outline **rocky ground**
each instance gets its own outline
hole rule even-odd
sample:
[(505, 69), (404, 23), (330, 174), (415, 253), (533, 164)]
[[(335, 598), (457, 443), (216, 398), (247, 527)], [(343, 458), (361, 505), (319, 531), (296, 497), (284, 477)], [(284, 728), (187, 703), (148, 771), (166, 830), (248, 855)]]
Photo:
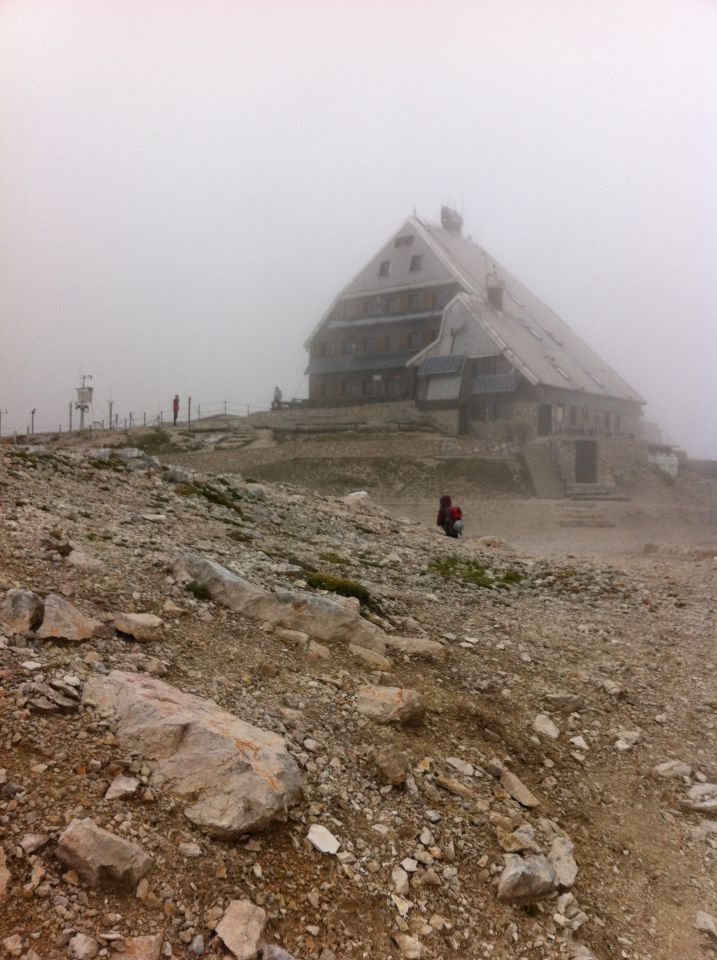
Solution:
[(322, 496), (297, 487), (168, 467), (139, 452), (54, 445), (0, 451), (0, 942), (7, 956), (20, 958), (167, 957), (364, 958), (578, 958), (668, 960), (717, 957), (714, 863), (717, 848), (715, 722), (714, 549), (640, 553), (614, 561), (521, 555), (495, 536), (452, 542), (425, 524), (384, 511), (369, 498)]

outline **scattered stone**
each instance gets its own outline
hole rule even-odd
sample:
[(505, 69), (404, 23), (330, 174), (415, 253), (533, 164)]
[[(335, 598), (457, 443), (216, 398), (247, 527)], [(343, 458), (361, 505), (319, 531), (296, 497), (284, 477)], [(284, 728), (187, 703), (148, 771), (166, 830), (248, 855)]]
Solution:
[(384, 724), (394, 723), (403, 726), (415, 726), (421, 724), (425, 715), (425, 704), (420, 694), (415, 690), (393, 687), (371, 686), (363, 686), (358, 689), (357, 693), (356, 708), (361, 714)]
[(632, 749), (635, 745), (639, 743), (641, 739), (641, 732), (637, 730), (620, 730), (618, 733), (618, 738), (615, 745), (620, 752), (626, 752)]
[(0, 609), (0, 621), (6, 626), (18, 633), (22, 633), (32, 630), (36, 630), (41, 624), (44, 612), (44, 604), (41, 598), (30, 590), (20, 589), (9, 589), (5, 595), (5, 599)]
[(40, 849), (49, 842), (49, 836), (45, 834), (34, 833), (30, 833), (24, 835), (21, 839), (19, 844), (25, 854), (28, 856)]
[(556, 877), (552, 866), (544, 856), (535, 855), (524, 858), (515, 854), (505, 854), (505, 866), (498, 883), (498, 899), (503, 902), (526, 904), (551, 896), (556, 886)]
[(420, 960), (423, 953), (423, 947), (420, 941), (417, 937), (404, 933), (395, 933), (393, 938), (400, 951), (402, 956), (409, 960)]
[(123, 799), (127, 797), (135, 795), (139, 787), (140, 783), (137, 779), (120, 774), (113, 780), (104, 796), (105, 800)]
[(162, 950), (163, 938), (161, 934), (157, 934), (127, 938), (123, 938), (122, 942), (123, 950), (118, 956), (125, 960), (159, 960)]
[(378, 751), (376, 758), (376, 764), (380, 780), (384, 783), (394, 786), (399, 786), (405, 783), (410, 764), (409, 754), (392, 746), (385, 746)]
[(700, 931), (708, 934), (713, 939), (717, 940), (717, 922), (713, 916), (704, 911), (698, 911), (695, 918), (695, 928)]
[(448, 656), (448, 650), (442, 643), (425, 638), (406, 638), (387, 635), (386, 644), (389, 649), (402, 654), (422, 659), (444, 662)]
[(313, 824), (310, 828), (308, 834), (307, 839), (315, 848), (321, 852), (333, 855), (337, 853), (341, 845), (341, 843), (327, 828), (320, 824)]
[(72, 641), (83, 641), (92, 638), (97, 632), (102, 630), (102, 625), (99, 621), (87, 617), (65, 599), (55, 594), (50, 594), (45, 601), (45, 607), (44, 618), (41, 625), (37, 631), (37, 636), (42, 639), (64, 639)]
[(7, 954), (12, 957), (20, 957), (23, 951), (23, 942), (22, 938), (19, 934), (15, 934), (6, 938), (2, 941), (2, 946)]
[(179, 844), (177, 848), (179, 854), (186, 858), (199, 858), (202, 854), (202, 850), (198, 843), (190, 842), (185, 842)]
[(518, 803), (527, 808), (533, 808), (539, 806), (540, 802), (517, 776), (506, 768), (503, 768), (500, 774), (500, 782), (503, 787)]
[(380, 653), (372, 649), (354, 644), (349, 644), (349, 651), (355, 656), (362, 660), (368, 665), (378, 670), (385, 671), (391, 671), (394, 666), (392, 661)]
[(563, 888), (569, 888), (574, 885), (578, 872), (578, 867), (572, 855), (575, 846), (566, 836), (557, 836), (553, 842), (548, 855), (548, 860), (555, 873), (556, 882)]
[(85, 685), (83, 701), (117, 717), (116, 734), (120, 743), (133, 750), (141, 751), (147, 760), (152, 762), (152, 783), (193, 800), (184, 812), (190, 821), (213, 836), (229, 838), (265, 828), (276, 819), (285, 819), (288, 806), (301, 797), (300, 771), (280, 736), (246, 723), (219, 707), (214, 701), (201, 699), (146, 675), (113, 671), (106, 676), (92, 676)]
[(119, 632), (131, 636), (136, 640), (142, 642), (148, 642), (161, 639), (164, 623), (161, 618), (153, 614), (145, 613), (120, 613), (113, 616), (110, 625)]
[(392, 870), (391, 879), (395, 892), (400, 896), (406, 897), (409, 893), (409, 875), (403, 867), (395, 865)]
[(232, 900), (219, 923), (215, 926), (215, 931), (225, 945), (234, 955), (237, 960), (255, 960), (266, 921), (266, 914), (264, 910), (247, 900)]
[(137, 845), (98, 826), (89, 818), (73, 820), (60, 836), (56, 853), (61, 863), (77, 872), (80, 879), (87, 885), (94, 888), (108, 886), (133, 889), (152, 866), (152, 858)]
[(545, 700), (552, 706), (560, 710), (567, 712), (578, 712), (583, 709), (584, 703), (583, 698), (579, 695), (571, 693), (554, 693), (546, 695)]
[(7, 899), (8, 891), (12, 878), (10, 872), (7, 868), (6, 863), (6, 855), (2, 844), (0, 844), (0, 903)]
[[(331, 659), (331, 653), (328, 647), (313, 640), (310, 639), (306, 650), (306, 657), (309, 662), (318, 662)], [(364, 648), (356, 648), (360, 650)]]
[(681, 777), (690, 777), (692, 772), (692, 767), (688, 764), (678, 760), (669, 760), (661, 763), (654, 767), (653, 772), (654, 776), (661, 779), (669, 779)]
[(556, 724), (545, 714), (538, 714), (533, 721), (532, 727), (535, 732), (541, 735), (546, 736), (551, 739), (558, 739), (560, 731)]
[(83, 933), (77, 933), (70, 939), (68, 947), (70, 957), (74, 960), (93, 960), (97, 955), (99, 951), (99, 945), (95, 939)]

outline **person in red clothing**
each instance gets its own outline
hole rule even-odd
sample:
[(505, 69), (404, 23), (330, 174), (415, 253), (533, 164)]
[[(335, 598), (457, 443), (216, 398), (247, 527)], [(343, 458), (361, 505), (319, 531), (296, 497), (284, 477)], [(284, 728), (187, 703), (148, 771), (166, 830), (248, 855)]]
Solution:
[(447, 495), (443, 495), (440, 499), (439, 509), (437, 519), (437, 525), (443, 529), (447, 536), (452, 536), (451, 502), (451, 497)]
[(173, 425), (177, 426), (176, 425), (179, 412), (180, 404), (180, 399), (178, 394), (175, 394), (172, 407), (173, 411)]

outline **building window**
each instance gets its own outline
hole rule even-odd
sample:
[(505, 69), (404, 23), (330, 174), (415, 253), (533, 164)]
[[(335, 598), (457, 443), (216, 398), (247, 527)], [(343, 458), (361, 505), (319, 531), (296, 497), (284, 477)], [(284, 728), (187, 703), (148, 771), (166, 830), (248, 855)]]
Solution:
[(569, 411), (569, 424), (572, 428), (577, 426), (577, 408), (574, 406), (570, 406)]
[(396, 238), (395, 243), (395, 247), (409, 246), (413, 244), (414, 237), (411, 235), (407, 235)]
[(611, 418), (610, 413), (606, 411), (603, 415), (603, 425), (605, 430), (609, 432), (611, 425)]
[(389, 276), (390, 266), (390, 260), (382, 260), (380, 264), (378, 276), (381, 277), (385, 277)]
[(398, 334), (391, 334), (386, 337), (386, 350), (389, 352), (397, 352), (400, 348), (400, 339)]
[(421, 347), (423, 342), (423, 336), (421, 332), (414, 332), (409, 335), (409, 347), (413, 349), (417, 349)]
[(342, 343), (342, 355), (350, 355), (354, 353), (355, 347), (355, 343), (350, 340), (344, 340)]
[(422, 293), (412, 293), (409, 298), (409, 307), (410, 311), (415, 312), (420, 311), (422, 307)]
[(618, 413), (615, 416), (615, 433), (620, 433), (621, 429), (621, 417)]
[(420, 272), (422, 269), (422, 264), (423, 254), (412, 255), (408, 272)]

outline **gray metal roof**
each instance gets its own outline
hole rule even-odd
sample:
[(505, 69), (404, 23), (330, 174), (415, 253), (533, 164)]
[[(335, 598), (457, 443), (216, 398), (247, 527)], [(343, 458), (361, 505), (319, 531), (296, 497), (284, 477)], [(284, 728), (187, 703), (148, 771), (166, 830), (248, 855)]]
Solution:
[(516, 389), (520, 380), (520, 377), (516, 370), (509, 373), (477, 375), (471, 381), (470, 391), (471, 395), (486, 394), (504, 392), (511, 392)]
[(455, 374), (462, 369), (465, 358), (462, 354), (454, 355), (434, 356), (424, 360), (418, 370), (418, 375), (420, 376), (435, 375), (433, 376)]
[[(461, 294), (445, 309), (442, 333), (447, 316), (457, 301), (462, 301), (476, 321), (491, 338), (499, 349), (531, 382), (643, 403), (643, 398), (628, 384), (548, 307), (491, 258), (481, 247), (466, 238), (414, 217), (419, 229), (437, 254), (453, 267), (455, 277), (470, 294)], [(497, 277), (504, 289), (502, 310), (498, 311), (487, 301), (487, 279), (491, 274)], [(427, 354), (446, 352), (445, 344), (441, 347), (441, 332), (435, 351), (431, 349)]]

